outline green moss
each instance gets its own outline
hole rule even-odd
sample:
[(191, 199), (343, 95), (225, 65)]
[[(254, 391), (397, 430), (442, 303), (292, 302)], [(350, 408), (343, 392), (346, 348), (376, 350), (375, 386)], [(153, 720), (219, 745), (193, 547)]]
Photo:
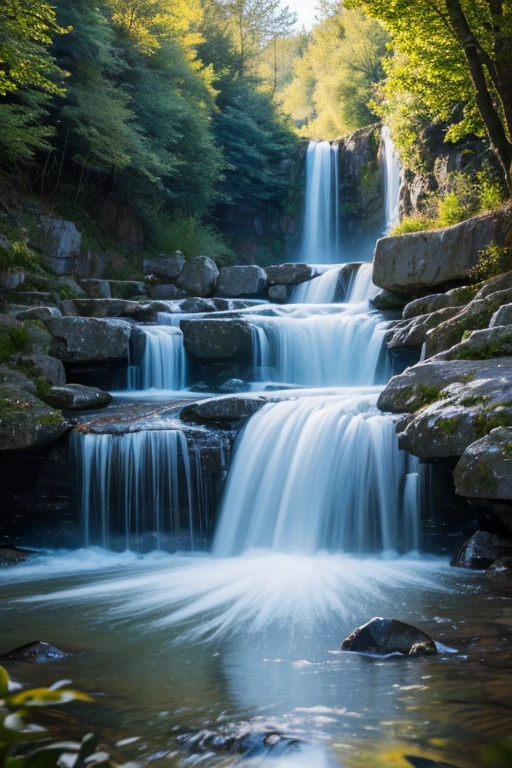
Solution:
[(52, 411), (52, 412), (38, 416), (35, 420), (36, 425), (41, 426), (60, 426), (62, 422), (62, 415), (60, 411)]
[(443, 418), (439, 419), (436, 423), (437, 428), (446, 436), (455, 436), (458, 430), (460, 422), (460, 417), (449, 419), (451, 418)]
[(493, 429), (501, 427), (508, 427), (512, 426), (512, 414), (508, 411), (502, 410), (502, 406), (496, 406), (493, 408), (487, 408), (477, 415), (474, 421), (475, 433), (478, 439), (484, 437), (490, 433)]
[(57, 291), (61, 300), (69, 300), (83, 298), (83, 296), (77, 292), (72, 290), (68, 285), (64, 285), (58, 287)]
[(437, 388), (426, 385), (421, 384), (416, 387), (416, 397), (420, 402), (420, 407), (424, 407), (442, 398), (441, 391)]
[(489, 494), (489, 497), (493, 497), (497, 490), (497, 482), (490, 468), (482, 462), (479, 462), (474, 469), (474, 470), (478, 477), (477, 483), (485, 492)]
[(461, 405), (465, 407), (470, 407), (474, 406), (478, 404), (482, 404), (488, 401), (489, 397), (484, 395), (478, 395), (480, 396), (474, 395), (476, 396), (470, 396), (466, 397), (461, 401)]
[(507, 443), (502, 447), (502, 452), (507, 458), (511, 458), (512, 460), (512, 441), (511, 441)]
[(463, 333), (461, 341), (466, 341), (471, 335), (472, 331), (468, 330), (467, 330)]
[(0, 330), (0, 362), (4, 362), (14, 355), (29, 350), (30, 342), (28, 331), (26, 327), (22, 326), (23, 327), (4, 328)]
[(489, 359), (495, 357), (500, 357), (512, 355), (512, 330), (503, 334), (499, 340), (490, 341), (476, 348), (472, 348), (468, 345), (453, 353), (453, 359), (470, 360), (480, 360)]

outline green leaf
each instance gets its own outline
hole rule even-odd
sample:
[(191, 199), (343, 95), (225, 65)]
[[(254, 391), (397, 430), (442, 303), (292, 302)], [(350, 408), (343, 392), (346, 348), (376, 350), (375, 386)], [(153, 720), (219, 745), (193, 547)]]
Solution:
[(54, 690), (47, 688), (38, 688), (20, 692), (10, 696), (5, 699), (6, 705), (11, 709), (18, 709), (21, 707), (48, 707), (68, 703), (72, 701), (77, 700), (89, 702), (93, 701), (88, 695), (81, 692), (70, 689), (62, 689)]
[(0, 666), (0, 698), (3, 698), (8, 695), (9, 689), (9, 676), (7, 672), (4, 667)]

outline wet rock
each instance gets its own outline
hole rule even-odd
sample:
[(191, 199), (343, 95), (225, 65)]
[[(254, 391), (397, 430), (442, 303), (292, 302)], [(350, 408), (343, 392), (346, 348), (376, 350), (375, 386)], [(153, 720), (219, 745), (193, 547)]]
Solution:
[(66, 410), (84, 410), (100, 408), (107, 406), (112, 400), (112, 396), (107, 392), (95, 387), (90, 387), (77, 384), (68, 384), (64, 386), (52, 387), (48, 391), (44, 396), (44, 401), (55, 408)]
[(251, 330), (247, 323), (234, 319), (200, 319), (183, 320), (180, 326), (184, 336), (184, 342), (186, 350), (197, 359), (210, 360), (229, 360), (233, 358), (242, 356), (249, 359), (252, 354), (252, 337)]
[(0, 546), (0, 568), (10, 567), (24, 563), (27, 559), (28, 553), (21, 550), (13, 549), (4, 546)]
[(71, 313), (68, 310), (68, 303), (64, 301), (60, 303), (64, 315), (69, 316), (104, 318), (128, 317), (143, 322), (152, 322), (156, 317), (157, 308), (153, 302), (141, 302), (130, 300), (111, 298), (113, 299), (76, 299), (72, 301)]
[(51, 354), (64, 362), (87, 362), (107, 360), (127, 360), (129, 355), (129, 344), (131, 332), (131, 325), (127, 321), (77, 317), (64, 317), (47, 320), (46, 324), (52, 336)]
[(81, 244), (81, 235), (73, 222), (49, 217), (42, 217), (41, 221), (42, 229), (39, 244), (49, 263), (54, 272), (59, 275), (75, 273), (80, 258)]
[(267, 276), (265, 272), (261, 267), (254, 265), (236, 265), (238, 266), (224, 267), (220, 269), (218, 288), (218, 292), (220, 296), (229, 297), (252, 296), (261, 294), (265, 290), (267, 282)]
[(316, 268), (308, 264), (294, 263), (289, 263), (266, 268), (267, 277), (270, 285), (295, 285), (312, 279), (318, 275)]
[(131, 281), (111, 280), (109, 282), (110, 290), (112, 298), (119, 299), (133, 299), (138, 297), (145, 296), (147, 292), (145, 283), (142, 281)]
[(58, 301), (58, 294), (48, 291), (37, 291), (22, 291), (16, 293), (16, 299), (18, 303), (27, 306), (52, 305)]
[(472, 269), (478, 264), (479, 253), (490, 245), (493, 241), (500, 245), (504, 244), (510, 225), (510, 208), (505, 208), (499, 211), (473, 218), (456, 225), (438, 230), (410, 233), (398, 236), (383, 238), (377, 241), (374, 259), (373, 282), (378, 286), (400, 294), (413, 296), (437, 286), (451, 287), (454, 282), (470, 278)]
[(500, 308), (492, 317), (490, 323), (490, 328), (494, 328), (496, 326), (505, 326), (512, 325), (512, 303), (501, 306)]
[(24, 370), (28, 372), (33, 379), (41, 379), (51, 386), (59, 386), (65, 384), (66, 380), (66, 375), (64, 366), (61, 360), (49, 355), (41, 353), (34, 353), (29, 355), (19, 355), (16, 359), (17, 364)]
[(139, 326), (133, 325), (131, 331), (129, 345), (129, 360), (131, 365), (139, 365), (142, 361), (146, 349), (147, 337), (143, 330)]
[(219, 271), (214, 261), (206, 256), (199, 256), (187, 262), (186, 262), (177, 280), (178, 287), (183, 289), (193, 296), (206, 297), (211, 296), (215, 291), (219, 277)]
[(63, 660), (71, 655), (61, 650), (44, 641), (34, 641), (1, 655), (0, 658), (6, 659), (12, 661), (19, 661), (31, 663), (45, 663)]
[(35, 395), (37, 394), (37, 386), (33, 379), (28, 376), (20, 369), (4, 365), (0, 365), (0, 388), (10, 390), (14, 393), (17, 391), (25, 391)]
[(149, 290), (149, 294), (152, 299), (159, 300), (177, 300), (185, 298), (189, 295), (188, 292), (179, 288), (173, 284), (160, 284), (152, 286)]
[(265, 730), (257, 729), (248, 725), (243, 726), (233, 733), (223, 733), (204, 729), (196, 733), (184, 734), (177, 737), (178, 742), (182, 749), (195, 753), (216, 753), (220, 754), (241, 755), (247, 758), (271, 756), (278, 757), (297, 752), (304, 746), (304, 742), (296, 738), (271, 729)]
[(224, 393), (233, 393), (246, 392), (248, 389), (248, 383), (240, 379), (234, 378), (229, 379), (219, 386), (219, 392)]
[(512, 555), (512, 541), (486, 531), (477, 531), (469, 540), (465, 542), (451, 561), (451, 565), (456, 567), (481, 570), (487, 568), (496, 560), (506, 554)]
[(180, 301), (179, 307), (181, 312), (186, 313), (204, 313), (213, 312), (217, 310), (216, 304), (213, 300), (196, 297), (191, 297)]
[(256, 396), (227, 396), (209, 399), (186, 406), (181, 413), (181, 417), (183, 421), (191, 421), (203, 423), (214, 423), (218, 424), (235, 423), (247, 419), (264, 406), (269, 400), (265, 398)]
[(459, 313), (461, 309), (448, 307), (425, 315), (421, 315), (414, 318), (407, 324), (397, 329), (388, 343), (389, 349), (404, 347), (421, 347), (426, 340), (428, 331), (436, 327), (441, 323)]
[(26, 390), (14, 391), (6, 387), (0, 387), (0, 451), (7, 451), (20, 450), (37, 447), (51, 443), (63, 434), (69, 427), (61, 413), (50, 408), (35, 396)]
[(36, 320), (43, 321), (52, 317), (62, 316), (60, 310), (56, 307), (47, 307), (41, 306), (39, 307), (33, 307), (20, 311), (16, 312), (16, 318), (21, 321), (30, 320)]
[(283, 285), (274, 285), (269, 288), (268, 295), (270, 301), (274, 303), (281, 304), (287, 303), (290, 297), (291, 293), (289, 286)]
[(459, 461), (454, 473), (454, 477), (457, 493), (468, 498), (480, 498), (489, 499), (512, 500), (512, 429), (498, 427), (481, 439), (469, 445)]
[(508, 591), (512, 591), (512, 556), (504, 556), (495, 561), (486, 571), (486, 578), (490, 583), (494, 587)]
[(170, 280), (171, 281), (177, 278), (181, 273), (186, 261), (184, 256), (180, 251), (176, 251), (174, 254), (170, 255), (161, 254), (157, 257), (149, 258), (144, 260), (144, 274), (149, 275), (153, 275), (157, 278), (165, 282)]
[(95, 279), (92, 278), (88, 279), (83, 279), (79, 281), (80, 286), (85, 292), (89, 298), (98, 299), (102, 298), (104, 299), (108, 299), (112, 297), (109, 281), (101, 279)]
[(426, 357), (431, 357), (448, 350), (462, 341), (464, 334), (471, 331), (484, 329), (488, 327), (494, 314), (502, 305), (512, 301), (512, 289), (491, 294), (483, 300), (474, 300), (453, 317), (443, 322), (434, 329), (428, 332), (426, 344)]
[(384, 655), (395, 653), (407, 655), (429, 655), (438, 653), (435, 643), (427, 634), (412, 626), (395, 619), (388, 619), (376, 617), (355, 630), (341, 643), (341, 650), (346, 651)]
[(394, 310), (402, 310), (406, 303), (406, 299), (402, 296), (400, 296), (384, 289), (379, 291), (371, 302), (376, 309), (381, 311)]

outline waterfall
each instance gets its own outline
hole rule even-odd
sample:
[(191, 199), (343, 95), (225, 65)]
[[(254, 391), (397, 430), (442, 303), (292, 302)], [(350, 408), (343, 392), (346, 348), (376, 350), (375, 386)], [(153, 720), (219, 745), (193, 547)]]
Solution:
[(212, 551), (218, 556), (234, 556), (251, 549), (263, 548), (281, 552), (311, 554), (323, 550), (348, 553), (403, 552), (418, 548), (419, 502), (406, 478), (412, 477), (417, 461), (398, 449), (393, 418), (379, 414), (375, 406), (377, 394), (346, 394), (329, 397), (308, 397), (267, 405), (251, 418), (238, 439), (230, 471)]
[(359, 306), (357, 313), (347, 306), (344, 311), (323, 314), (318, 311), (299, 308), (277, 317), (247, 316), (253, 331), (253, 345), (254, 367), (259, 370), (260, 380), (308, 386), (350, 386), (383, 383), (390, 376), (383, 341), (387, 326), (376, 313), (362, 312)]
[(379, 291), (378, 287), (374, 285), (372, 281), (373, 266), (370, 262), (369, 264), (361, 264), (355, 276), (351, 282), (347, 300), (350, 304), (358, 304), (373, 299)]
[(386, 223), (385, 233), (389, 233), (399, 222), (399, 206), (400, 166), (398, 156), (393, 142), (391, 138), (390, 130), (386, 125), (382, 129), (382, 139), (384, 146), (385, 168), (385, 201)]
[(318, 277), (298, 285), (294, 290), (293, 295), (293, 302), (300, 304), (325, 304), (334, 303), (339, 289), (339, 283), (341, 276), (341, 268), (337, 268), (328, 270)]
[(319, 143), (311, 140), (308, 148), (306, 163), (306, 194), (304, 228), (301, 249), (301, 260), (306, 263), (316, 264), (335, 263), (340, 261), (339, 181), (339, 165), (338, 146), (325, 141)]
[(190, 459), (185, 435), (179, 430), (145, 431), (121, 435), (72, 433), (72, 452), (77, 473), (77, 495), (85, 546), (96, 543), (108, 549), (120, 541), (127, 549), (139, 546), (141, 537), (149, 537), (158, 550), (162, 545), (162, 538), (166, 533), (182, 539), (185, 547), (191, 549), (194, 545), (194, 514)]
[(180, 390), (185, 387), (186, 377), (186, 355), (183, 342), (183, 334), (178, 328), (162, 325), (164, 326), (140, 326), (146, 337), (145, 351), (140, 366), (130, 366), (128, 374), (128, 389), (135, 390), (159, 389), (164, 390)]

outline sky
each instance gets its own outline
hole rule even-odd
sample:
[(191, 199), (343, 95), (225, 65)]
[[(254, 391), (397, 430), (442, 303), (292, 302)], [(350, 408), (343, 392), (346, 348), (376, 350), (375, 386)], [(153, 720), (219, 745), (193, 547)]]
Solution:
[(283, 0), (282, 5), (284, 6), (288, 5), (289, 9), (297, 13), (298, 17), (298, 25), (300, 29), (304, 25), (307, 29), (311, 28), (315, 21), (316, 7), (316, 0)]

